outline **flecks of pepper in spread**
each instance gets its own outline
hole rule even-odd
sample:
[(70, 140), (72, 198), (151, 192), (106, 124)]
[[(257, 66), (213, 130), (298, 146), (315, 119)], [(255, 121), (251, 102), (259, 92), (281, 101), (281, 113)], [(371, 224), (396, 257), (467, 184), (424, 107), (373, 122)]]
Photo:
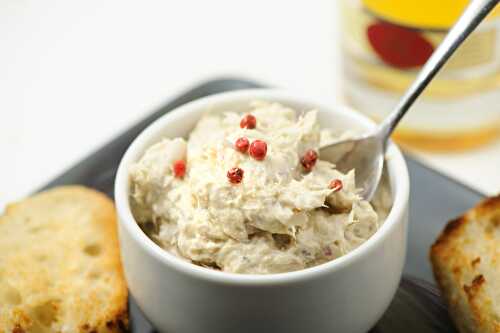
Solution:
[(241, 128), (252, 129), (256, 128), (256, 121), (257, 123), (256, 117), (251, 114), (244, 115), (240, 122), (240, 126)]
[(248, 139), (245, 137), (241, 137), (236, 140), (234, 145), (236, 150), (242, 153), (246, 153), (248, 150), (250, 144)]
[(235, 168), (231, 168), (227, 173), (228, 181), (234, 184), (240, 184), (243, 179), (244, 173), (243, 169), (237, 167), (233, 167)]
[(317, 152), (311, 149), (310, 149), (306, 151), (304, 155), (301, 159), (301, 163), (305, 170), (307, 172), (311, 171), (317, 162), (318, 156)]
[(178, 160), (173, 163), (173, 170), (175, 177), (179, 178), (183, 178), (185, 176), (186, 170), (186, 164), (184, 160)]
[(255, 160), (259, 160), (260, 161), (265, 159), (267, 152), (267, 143), (261, 140), (254, 140), (250, 145), (249, 152), (250, 156), (254, 158)]

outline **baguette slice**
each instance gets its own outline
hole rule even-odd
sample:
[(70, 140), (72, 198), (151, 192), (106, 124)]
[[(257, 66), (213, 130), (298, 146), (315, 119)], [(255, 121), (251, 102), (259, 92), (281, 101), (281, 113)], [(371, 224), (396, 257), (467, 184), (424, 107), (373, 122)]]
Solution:
[(8, 206), (3, 216), (0, 216), (0, 333), (29, 333), (82, 332), (93, 333), (126, 331), (128, 324), (127, 301), (127, 290), (121, 266), (116, 227), (116, 218), (113, 203), (104, 195), (93, 190), (78, 186), (68, 186), (52, 189)]
[(435, 277), (447, 302), (450, 313), (456, 325), (462, 333), (500, 333), (500, 195), (483, 202), (463, 216), (449, 223), (432, 247), (430, 255)]

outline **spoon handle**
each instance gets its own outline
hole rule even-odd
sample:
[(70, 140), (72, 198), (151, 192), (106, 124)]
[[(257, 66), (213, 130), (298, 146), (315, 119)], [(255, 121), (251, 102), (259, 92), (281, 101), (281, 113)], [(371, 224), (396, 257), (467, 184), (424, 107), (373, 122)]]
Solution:
[(488, 14), (500, 0), (472, 0), (464, 12), (426, 63), (421, 70), (414, 81), (391, 113), (379, 127), (378, 135), (386, 142), (399, 122), (414, 102), (450, 57), (468, 36)]

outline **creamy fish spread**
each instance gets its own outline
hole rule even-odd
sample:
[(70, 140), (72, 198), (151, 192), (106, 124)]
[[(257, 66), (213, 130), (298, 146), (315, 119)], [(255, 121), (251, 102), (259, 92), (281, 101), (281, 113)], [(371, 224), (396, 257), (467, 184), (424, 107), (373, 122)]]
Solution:
[(297, 111), (277, 103), (252, 102), (247, 113), (228, 112), (207, 114), (201, 118), (187, 140), (183, 138), (166, 138), (151, 146), (130, 170), (132, 211), (138, 223), (156, 243), (169, 252), (196, 264), (232, 273), (267, 274), (299, 270), (329, 261), (352, 251), (376, 232), (385, 218), (391, 202), (388, 186), (381, 186), (372, 205), (360, 197), (355, 186), (355, 169), (345, 174), (336, 170), (334, 164), (320, 159), (318, 152), (321, 146), (349, 136), (349, 132), (337, 133), (325, 129), (321, 130), (314, 109), (299, 116)]

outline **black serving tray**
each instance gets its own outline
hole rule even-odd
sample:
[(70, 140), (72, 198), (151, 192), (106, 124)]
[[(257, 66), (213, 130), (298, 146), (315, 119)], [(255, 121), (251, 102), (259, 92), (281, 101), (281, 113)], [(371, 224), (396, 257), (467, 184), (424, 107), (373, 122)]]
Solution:
[[(434, 282), (428, 258), (428, 252), (430, 246), (447, 221), (459, 215), (482, 199), (482, 195), (421, 164), (407, 156), (411, 183), (410, 222), (407, 258), (403, 277), (396, 295), (389, 308), (379, 322), (370, 332), (375, 333), (408, 333), (457, 332), (451, 322)], [(160, 116), (185, 103), (209, 95), (226, 91), (250, 88), (263, 88), (260, 84), (245, 80), (224, 78), (205, 82), (178, 96), (108, 143), (44, 186), (41, 190), (64, 184), (81, 184), (97, 189), (113, 197), (114, 179), (119, 162), (127, 148), (139, 133)], [(154, 329), (131, 298), (130, 303), (131, 331), (135, 333), (154, 333)]]

